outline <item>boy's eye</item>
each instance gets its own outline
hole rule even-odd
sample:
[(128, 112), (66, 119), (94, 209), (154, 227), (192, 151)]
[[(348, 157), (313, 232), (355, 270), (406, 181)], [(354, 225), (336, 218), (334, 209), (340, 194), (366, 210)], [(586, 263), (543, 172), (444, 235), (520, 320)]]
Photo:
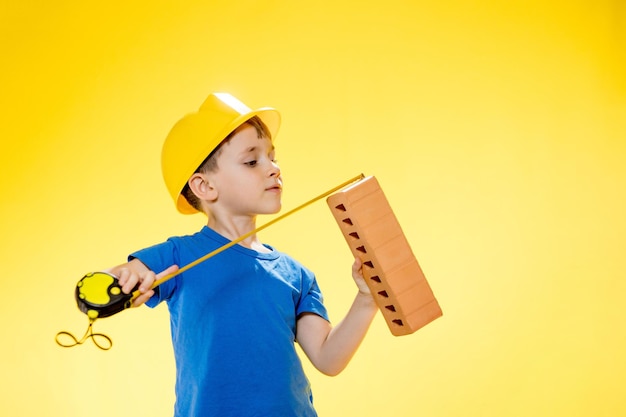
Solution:
[(245, 162), (244, 164), (250, 166), (254, 166), (258, 163), (257, 162), (256, 160), (252, 160), (252, 161)]

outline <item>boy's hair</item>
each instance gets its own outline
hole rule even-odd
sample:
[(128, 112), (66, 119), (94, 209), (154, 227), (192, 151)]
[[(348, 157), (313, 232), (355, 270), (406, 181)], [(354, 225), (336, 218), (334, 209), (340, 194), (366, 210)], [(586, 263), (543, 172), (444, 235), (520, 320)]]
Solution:
[[(221, 153), (223, 149), (223, 145), (229, 142), (231, 138), (245, 126), (251, 126), (255, 128), (258, 139), (267, 138), (272, 140), (271, 133), (270, 131), (263, 121), (257, 116), (254, 116), (247, 120), (230, 133), (207, 157), (199, 166), (194, 173), (203, 173), (214, 172), (218, 169), (217, 158)], [(183, 188), (181, 194), (193, 208), (200, 212), (204, 211), (201, 204), (201, 200), (195, 195), (187, 182)]]

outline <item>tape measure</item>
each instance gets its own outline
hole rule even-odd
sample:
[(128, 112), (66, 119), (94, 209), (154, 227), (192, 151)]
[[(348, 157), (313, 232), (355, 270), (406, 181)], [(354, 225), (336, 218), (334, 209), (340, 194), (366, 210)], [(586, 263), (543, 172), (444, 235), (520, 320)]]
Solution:
[(133, 293), (125, 294), (114, 275), (104, 272), (94, 272), (87, 274), (77, 282), (75, 293), (75, 298), (79, 309), (91, 319), (103, 318), (108, 317), (132, 306)]

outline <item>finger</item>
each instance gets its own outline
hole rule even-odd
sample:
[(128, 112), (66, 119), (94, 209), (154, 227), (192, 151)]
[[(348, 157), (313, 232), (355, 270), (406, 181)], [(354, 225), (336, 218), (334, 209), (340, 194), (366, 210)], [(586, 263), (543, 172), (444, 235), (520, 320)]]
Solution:
[(160, 279), (169, 275), (177, 271), (178, 271), (178, 265), (173, 265), (156, 275), (151, 270), (146, 274), (141, 281), (141, 285), (139, 287), (139, 292), (144, 293), (154, 287), (154, 283)]
[(173, 265), (156, 275), (156, 278), (157, 280), (167, 276), (168, 275), (175, 273), (180, 268), (176, 265)]
[(121, 268), (117, 273), (118, 283), (121, 287), (122, 286), (127, 282), (129, 274), (129, 270), (125, 268)]
[(144, 276), (138, 289), (140, 294), (135, 298), (133, 302), (133, 306), (136, 307), (144, 303), (154, 295), (153, 284), (159, 279), (171, 274), (175, 272), (179, 269), (177, 265), (172, 265), (165, 270), (156, 275), (151, 270)]
[(362, 261), (359, 257), (355, 257), (355, 260), (352, 266), (352, 269), (353, 275), (362, 276), (362, 265), (363, 265)]
[(153, 284), (156, 279), (155, 273), (151, 271), (147, 271), (144, 275), (141, 281), (140, 285), (138, 289), (141, 293), (144, 293), (151, 289), (151, 288)]
[(133, 307), (137, 307), (143, 304), (151, 298), (154, 294), (154, 290), (151, 289), (141, 294), (136, 298), (134, 299), (133, 303)]
[(136, 286), (139, 281), (139, 276), (135, 273), (130, 271), (126, 271), (125, 274), (126, 279), (123, 285), (122, 286), (122, 291), (127, 294), (131, 293)]
[(172, 265), (155, 276), (155, 281), (161, 281), (161, 282), (157, 282), (157, 285), (163, 283), (162, 279), (166, 278), (165, 280), (172, 278), (167, 276), (174, 274), (180, 268), (176, 265)]

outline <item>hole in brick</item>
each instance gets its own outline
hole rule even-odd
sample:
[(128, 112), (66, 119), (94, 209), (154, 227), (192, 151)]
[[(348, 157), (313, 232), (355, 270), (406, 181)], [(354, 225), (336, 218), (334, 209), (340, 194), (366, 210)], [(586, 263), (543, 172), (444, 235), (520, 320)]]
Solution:
[(341, 211), (345, 212), (346, 210), (345, 206), (342, 204), (340, 204), (335, 207), (335, 208)]
[(370, 261), (366, 261), (362, 264), (369, 267), (371, 268), (374, 268), (374, 266), (372, 262)]
[(343, 219), (342, 221), (347, 224), (349, 225), (353, 225), (353, 223), (350, 218), (345, 218), (347, 219)]
[(379, 290), (378, 294), (383, 297), (387, 298), (389, 297), (387, 292), (384, 290), (380, 291)]
[(370, 278), (370, 279), (378, 283), (381, 283), (381, 280), (379, 276), (373, 276), (371, 277)]
[(393, 312), (396, 312), (395, 306), (393, 305), (388, 305), (386, 306), (385, 307), (385, 308)]
[(356, 239), (359, 239), (359, 236), (357, 232), (351, 232), (353, 233), (349, 233), (349, 237), (350, 236)]
[(393, 323), (399, 326), (403, 326), (403, 324), (402, 320), (398, 319), (396, 319), (392, 320)]
[(363, 253), (367, 253), (367, 252), (364, 246), (360, 246), (355, 249)]

